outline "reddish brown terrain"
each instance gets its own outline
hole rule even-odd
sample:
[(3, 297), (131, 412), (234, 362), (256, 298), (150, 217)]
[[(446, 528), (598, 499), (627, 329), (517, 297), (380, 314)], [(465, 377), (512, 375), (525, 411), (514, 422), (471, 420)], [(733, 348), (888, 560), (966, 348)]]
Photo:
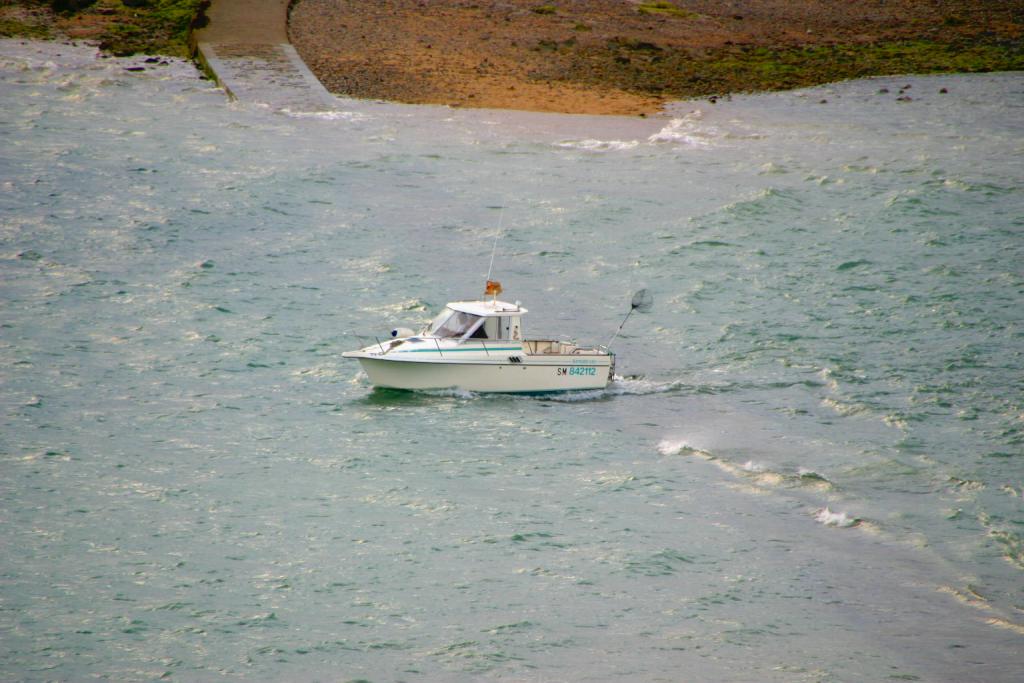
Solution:
[(636, 0), (299, 0), (290, 11), (289, 38), (312, 70), (332, 92), (358, 97), (424, 103), (582, 113), (629, 114), (657, 111), (666, 100), (738, 91), (797, 87), (844, 78), (901, 72), (964, 71), (1023, 68), (1024, 0), (677, 0), (671, 3)]
[[(214, 0), (211, 8), (201, 0), (0, 0), (0, 36), (86, 40), (113, 54), (152, 53), (186, 55), (195, 41), (189, 30), (206, 25), (224, 43), (253, 44), (286, 40), (285, 33), (312, 70), (331, 91), (344, 95), (407, 102), (597, 114), (638, 114), (658, 111), (666, 101), (749, 91), (795, 88), (851, 78), (886, 74), (1024, 70), (1024, 0), (295, 0), (287, 15), (288, 0)], [(77, 9), (53, 11), (63, 3)]]

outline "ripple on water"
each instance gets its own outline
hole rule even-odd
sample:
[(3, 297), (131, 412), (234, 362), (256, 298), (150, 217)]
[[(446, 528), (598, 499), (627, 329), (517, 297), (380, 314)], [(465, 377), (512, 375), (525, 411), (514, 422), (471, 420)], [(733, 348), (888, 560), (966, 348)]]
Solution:
[[(440, 110), (348, 101), (315, 117), (229, 104), (185, 62), (146, 72), (124, 72), (128, 61), (96, 58), (94, 49), (0, 41), (3, 212), (0, 216), (3, 509), (2, 670), (22, 678), (333, 678), (456, 680), (531, 679), (654, 680), (687, 671), (696, 679), (1010, 679), (1019, 668), (1020, 492), (1020, 231), (1017, 157), (1019, 76), (950, 77), (964, 96), (927, 109), (872, 97), (877, 82), (828, 86), (846, 104), (824, 116), (808, 92), (736, 97), (697, 114), (681, 110), (662, 120), (613, 121)], [(499, 206), (507, 213), (493, 273), (529, 305), (539, 327), (586, 338), (619, 325), (623, 295), (643, 280), (661, 304), (631, 319), (615, 350), (631, 371), (597, 392), (533, 397), (376, 390), (337, 354), (351, 347), (351, 334), (421, 323), (442, 302), (474, 292), (485, 275)], [(913, 632), (915, 648), (893, 646)]]

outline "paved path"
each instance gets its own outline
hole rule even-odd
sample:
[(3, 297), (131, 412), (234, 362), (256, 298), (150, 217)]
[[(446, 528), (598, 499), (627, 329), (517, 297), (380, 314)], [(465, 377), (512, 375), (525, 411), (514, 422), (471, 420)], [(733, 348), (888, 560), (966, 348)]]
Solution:
[(323, 111), (336, 108), (336, 100), (313, 75), (287, 39), (287, 16), (289, 0), (214, 0), (207, 12), (209, 24), (194, 35), (201, 58), (230, 96), (248, 103), (265, 104), (273, 109), (297, 112)]

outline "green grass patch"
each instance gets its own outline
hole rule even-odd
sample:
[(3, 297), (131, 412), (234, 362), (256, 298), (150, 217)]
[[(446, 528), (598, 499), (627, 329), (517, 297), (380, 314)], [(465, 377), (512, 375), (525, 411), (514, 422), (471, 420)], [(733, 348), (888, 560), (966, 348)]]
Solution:
[(856, 78), (901, 74), (961, 73), (1024, 70), (1024, 41), (943, 43), (926, 41), (906, 41), (858, 45), (843, 45), (777, 49), (734, 46), (701, 54), (677, 48), (614, 38), (602, 48), (582, 48), (576, 51), (568, 80), (616, 87), (627, 91), (677, 98), (698, 97), (716, 94), (793, 89)]
[(541, 6), (532, 7), (531, 11), (534, 13), (544, 15), (553, 15), (557, 13), (557, 8), (552, 5), (541, 5)]
[(956, 45), (923, 41), (903, 41), (882, 44), (810, 47), (783, 50), (761, 49), (724, 51), (709, 57), (703, 66), (710, 79), (723, 85), (722, 92), (740, 90), (771, 90), (801, 87), (854, 78), (910, 73), (914, 74), (1018, 70), (1024, 68), (1024, 47), (1019, 43), (1010, 45), (977, 43)]
[(206, 25), (205, 11), (211, 0), (17, 0), (13, 4), (24, 8), (24, 14), (8, 15), (0, 19), (0, 36), (12, 36), (43, 39), (71, 35), (76, 39), (97, 43), (107, 53), (123, 56), (139, 53), (160, 54), (187, 57), (192, 53), (189, 43), (191, 30)]
[(100, 38), (101, 48), (117, 55), (126, 55), (138, 53), (154, 53), (187, 56), (189, 52), (188, 39), (191, 28), (199, 28), (205, 21), (205, 9), (210, 6), (209, 0), (130, 0), (121, 3), (124, 19), (113, 23)]
[(0, 37), (11, 37), (43, 40), (52, 37), (49, 27), (43, 24), (25, 22), (14, 19), (0, 19)]
[(636, 10), (642, 14), (653, 14), (674, 16), (682, 18), (691, 18), (697, 16), (695, 13), (682, 9), (670, 2), (664, 1), (652, 1), (648, 2), (641, 2)]

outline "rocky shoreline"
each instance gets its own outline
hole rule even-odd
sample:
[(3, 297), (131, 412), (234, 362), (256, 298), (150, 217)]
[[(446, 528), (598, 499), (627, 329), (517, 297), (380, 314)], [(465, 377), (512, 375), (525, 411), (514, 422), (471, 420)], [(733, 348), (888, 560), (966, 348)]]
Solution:
[[(659, 111), (669, 101), (742, 92), (789, 89), (853, 78), (892, 74), (1024, 70), (1024, 0), (862, 0), (856, 3), (830, 0), (368, 0), (293, 0), (285, 21), (285, 0), (276, 0), (283, 11), (275, 18), (312, 72), (332, 92), (346, 96), (403, 102), (591, 114), (642, 115)], [(184, 56), (190, 53), (189, 32), (204, 24), (208, 0), (11, 0), (0, 6), (0, 35), (92, 41), (111, 54), (143, 52)], [(212, 14), (231, 9), (214, 29), (220, 37), (244, 44), (251, 35), (268, 29), (254, 20), (236, 20), (245, 7), (236, 0), (214, 0)]]
[(190, 33), (206, 23), (205, 11), (210, 5), (210, 0), (0, 0), (0, 37), (59, 40), (95, 44), (107, 55), (126, 56), (140, 53), (188, 58), (192, 55)]

